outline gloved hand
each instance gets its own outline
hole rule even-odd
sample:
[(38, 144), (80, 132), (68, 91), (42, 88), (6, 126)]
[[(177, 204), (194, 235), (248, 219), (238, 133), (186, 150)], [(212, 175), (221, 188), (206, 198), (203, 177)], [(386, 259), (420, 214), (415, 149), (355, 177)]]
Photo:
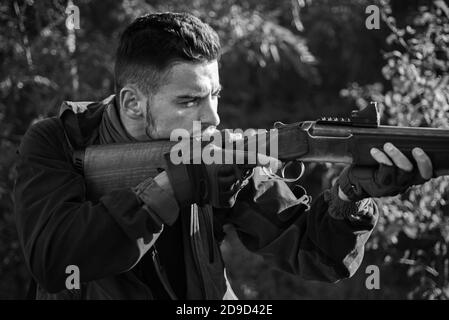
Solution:
[(392, 144), (387, 143), (384, 147), (385, 153), (375, 148), (371, 149), (371, 154), (375, 160), (379, 163), (379, 167), (363, 167), (351, 166), (344, 169), (339, 177), (338, 182), (340, 189), (347, 198), (352, 201), (358, 201), (365, 198), (372, 197), (382, 197), (393, 196), (405, 192), (410, 186), (422, 184), (427, 181), (432, 177), (433, 173), (431, 161), (425, 153), (419, 148), (415, 148), (412, 153), (417, 164), (417, 168), (413, 166), (409, 159)]
[[(258, 154), (253, 158), (258, 160), (253, 164), (248, 164), (248, 152), (239, 150), (223, 149), (215, 144), (208, 144), (203, 150), (202, 154), (206, 153), (215, 155), (213, 159), (221, 159), (220, 163), (215, 163), (207, 164), (201, 159), (196, 159), (200, 164), (173, 164), (170, 158), (170, 153), (165, 155), (168, 177), (178, 203), (183, 206), (195, 203), (199, 205), (209, 204), (218, 208), (228, 208), (233, 206), (239, 193), (248, 182), (252, 175), (253, 169), (257, 166), (263, 166), (271, 168), (274, 172), (278, 170), (281, 165), (280, 161), (262, 154)], [(225, 159), (240, 159), (244, 159), (243, 164), (225, 164)], [(190, 163), (195, 163), (195, 159), (192, 158)]]

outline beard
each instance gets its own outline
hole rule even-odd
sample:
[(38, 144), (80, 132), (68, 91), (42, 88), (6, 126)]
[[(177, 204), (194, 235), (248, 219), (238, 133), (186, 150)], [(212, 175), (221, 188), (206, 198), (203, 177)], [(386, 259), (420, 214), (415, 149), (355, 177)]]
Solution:
[(145, 121), (144, 126), (145, 124), (145, 130), (146, 134), (150, 140), (160, 139), (162, 137), (159, 137), (158, 131), (156, 128), (156, 124), (154, 120), (154, 118), (151, 113), (151, 109), (150, 104), (153, 98), (149, 97), (146, 104), (146, 108)]

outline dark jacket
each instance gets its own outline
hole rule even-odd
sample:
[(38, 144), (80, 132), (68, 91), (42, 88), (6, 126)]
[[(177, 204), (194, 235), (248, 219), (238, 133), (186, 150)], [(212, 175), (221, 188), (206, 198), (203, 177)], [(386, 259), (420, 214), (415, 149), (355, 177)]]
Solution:
[[(18, 232), (28, 268), (38, 284), (37, 299), (153, 299), (152, 286), (144, 281), (135, 270), (146, 256), (155, 254), (150, 250), (142, 257), (136, 242), (137, 238), (152, 239), (151, 218), (132, 189), (116, 190), (98, 199), (92, 199), (87, 195), (84, 177), (72, 164), (72, 150), (97, 143), (98, 128), (106, 104), (113, 103), (114, 99), (108, 99), (101, 102), (91, 103), (64, 102), (59, 117), (48, 118), (33, 125), (26, 133), (19, 148), (18, 175), (15, 188), (15, 205)], [(344, 203), (327, 190), (316, 199), (309, 210), (298, 200), (298, 190), (289, 188), (285, 183), (255, 174), (240, 195), (234, 207), (228, 210), (192, 207), (181, 209), (179, 216), (182, 233), (182, 248), (186, 278), (186, 299), (218, 299), (234, 297), (228, 283), (219, 245), (224, 236), (223, 225), (232, 224), (246, 247), (272, 262), (273, 266), (306, 279), (334, 282), (353, 275), (362, 261), (365, 244), (377, 220), (378, 210), (371, 198), (359, 203)], [(81, 289), (66, 289), (66, 268), (69, 264), (79, 266), (82, 285)], [(351, 210), (349, 215), (340, 211)]]

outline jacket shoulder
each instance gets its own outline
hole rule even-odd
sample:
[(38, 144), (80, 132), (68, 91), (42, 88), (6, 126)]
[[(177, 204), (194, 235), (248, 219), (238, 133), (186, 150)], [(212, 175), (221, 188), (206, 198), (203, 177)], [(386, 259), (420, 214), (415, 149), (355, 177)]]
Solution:
[(51, 117), (39, 121), (33, 124), (27, 131), (23, 137), (20, 145), (18, 151), (20, 155), (44, 155), (50, 150), (55, 150), (55, 147), (60, 147), (56, 149), (61, 149), (62, 145), (64, 145), (65, 136), (61, 121), (58, 117)]

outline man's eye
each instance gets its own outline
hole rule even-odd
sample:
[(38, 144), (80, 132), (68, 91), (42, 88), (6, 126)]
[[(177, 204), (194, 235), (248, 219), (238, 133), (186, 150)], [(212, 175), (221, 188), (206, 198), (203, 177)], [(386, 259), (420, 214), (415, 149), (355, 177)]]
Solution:
[(194, 100), (190, 100), (183, 102), (182, 101), (182, 105), (186, 108), (190, 108), (194, 107), (198, 104), (198, 100), (196, 99), (192, 99)]

